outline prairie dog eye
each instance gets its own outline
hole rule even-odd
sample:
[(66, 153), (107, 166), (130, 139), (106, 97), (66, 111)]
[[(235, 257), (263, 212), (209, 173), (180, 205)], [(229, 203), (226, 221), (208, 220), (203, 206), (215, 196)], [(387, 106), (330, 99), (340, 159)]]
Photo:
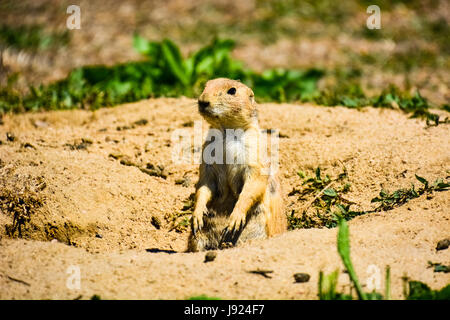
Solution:
[(227, 94), (234, 95), (236, 92), (236, 88), (233, 87), (231, 88), (227, 91)]

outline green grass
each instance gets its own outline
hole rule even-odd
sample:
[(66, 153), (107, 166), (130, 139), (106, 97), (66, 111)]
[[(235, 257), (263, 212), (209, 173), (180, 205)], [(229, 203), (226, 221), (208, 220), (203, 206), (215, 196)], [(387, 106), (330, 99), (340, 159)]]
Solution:
[[(337, 241), (337, 249), (340, 257), (350, 278), (352, 287), (356, 289), (358, 299), (363, 300), (382, 300), (383, 296), (379, 293), (375, 292), (364, 292), (354, 269), (350, 256), (350, 250), (349, 229), (347, 223), (343, 218), (339, 218), (339, 227)], [(351, 300), (354, 298), (352, 292), (346, 293), (341, 293), (336, 290), (338, 283), (339, 270), (337, 270), (328, 275), (324, 275), (323, 272), (319, 272), (318, 295), (320, 300)], [(389, 292), (385, 295), (390, 296)], [(389, 279), (388, 275), (386, 278)]]
[(450, 284), (439, 290), (434, 290), (430, 289), (428, 285), (418, 281), (408, 281), (408, 285), (409, 289), (405, 300), (450, 300)]
[(425, 194), (431, 194), (434, 192), (447, 191), (450, 187), (450, 183), (444, 182), (442, 178), (437, 180), (431, 185), (427, 180), (422, 177), (415, 175), (417, 180), (421, 182), (424, 185), (416, 190), (414, 184), (411, 185), (411, 188), (407, 189), (403, 188), (390, 193), (384, 190), (381, 190), (379, 196), (372, 199), (371, 202), (374, 203), (379, 203), (379, 205), (374, 211), (387, 211), (404, 204), (410, 200), (417, 198)]
[(244, 67), (242, 62), (232, 58), (231, 53), (235, 45), (234, 41), (225, 39), (217, 39), (187, 57), (183, 57), (178, 46), (169, 39), (165, 39), (159, 42), (149, 41), (135, 34), (134, 39), (134, 49), (143, 55), (144, 60), (109, 66), (88, 66), (75, 69), (65, 79), (46, 85), (32, 86), (26, 95), (14, 90), (14, 83), (17, 79), (17, 74), (11, 75), (6, 86), (0, 89), (0, 113), (69, 109), (96, 109), (153, 97), (176, 97), (181, 96), (198, 97), (206, 81), (213, 78), (222, 77), (237, 79), (252, 87), (259, 102), (273, 101), (278, 102), (291, 102), (295, 101), (312, 102), (327, 106), (341, 105), (352, 108), (360, 108), (370, 105), (382, 108), (398, 108), (414, 117), (421, 117), (439, 124), (439, 116), (429, 111), (430, 103), (417, 91), (413, 96), (403, 92), (392, 86), (378, 95), (369, 98), (357, 82), (360, 72), (356, 70), (345, 71), (343, 77), (349, 81), (339, 81), (339, 85), (319, 91), (318, 81), (329, 74), (314, 68), (304, 70), (270, 69), (260, 73)]
[(202, 294), (203, 295), (189, 297), (188, 300), (221, 300), (221, 298), (216, 297), (212, 297)]
[(73, 70), (66, 79), (46, 85), (31, 88), (28, 94), (22, 95), (12, 89), (12, 85), (0, 90), (0, 113), (45, 110), (71, 109), (76, 108), (84, 109), (89, 108), (94, 109), (154, 97), (165, 96), (174, 97), (184, 95), (190, 97), (195, 97), (200, 93), (205, 82), (211, 78), (224, 77), (239, 79), (255, 89), (256, 96), (265, 101), (291, 101), (304, 99), (314, 94), (317, 90), (317, 82), (323, 74), (320, 70), (310, 69), (305, 71), (277, 69), (259, 73), (243, 68), (242, 63), (231, 58), (231, 51), (234, 47), (234, 41), (216, 39), (211, 43), (186, 58), (182, 56), (178, 47), (171, 41), (167, 39), (160, 42), (150, 42), (139, 36), (134, 37), (134, 48), (146, 57), (144, 61), (121, 64), (110, 67), (104, 66), (88, 66)]
[(359, 282), (356, 274), (353, 267), (350, 257), (350, 250), (349, 229), (347, 223), (340, 217), (339, 222), (338, 238), (337, 243), (338, 252), (345, 267), (349, 275), (351, 280), (355, 287), (358, 295), (358, 299), (365, 300), (367, 299), (366, 293), (363, 292), (362, 287)]
[(23, 25), (18, 27), (14, 27), (6, 25), (0, 25), (0, 46), (12, 47), (18, 49), (22, 49), (34, 51), (39, 51), (51, 49), (58, 47), (67, 45), (70, 41), (70, 35), (68, 31), (56, 32), (51, 32), (45, 31), (41, 25)]
[[(308, 198), (313, 197), (312, 201), (307, 208), (303, 208), (300, 213), (293, 212), (288, 217), (288, 221), (289, 229), (305, 228), (324, 227), (331, 228), (337, 226), (338, 216), (342, 216), (349, 220), (356, 216), (365, 213), (350, 210), (350, 207), (353, 203), (345, 198), (345, 194), (350, 191), (351, 185), (348, 180), (347, 172), (345, 168), (337, 177), (332, 178), (327, 174), (322, 173), (319, 166), (315, 171), (315, 175), (308, 178), (304, 172), (300, 171), (297, 173), (303, 181), (300, 188), (294, 188), (289, 194), (289, 196), (298, 195), (298, 201), (306, 202)], [(307, 209), (315, 212), (314, 217), (307, 214)]]
[(433, 269), (434, 272), (438, 272), (449, 273), (450, 271), (450, 265), (444, 265), (441, 263), (434, 263), (430, 261), (428, 261), (428, 267)]
[(331, 106), (343, 106), (351, 108), (361, 108), (367, 106), (371, 106), (381, 108), (399, 109), (410, 115), (411, 118), (423, 118), (436, 125), (441, 124), (439, 115), (430, 111), (432, 106), (426, 98), (421, 95), (419, 91), (415, 91), (412, 95), (408, 92), (399, 90), (396, 86), (390, 85), (387, 89), (383, 90), (380, 94), (372, 96), (367, 96), (361, 86), (356, 82), (348, 81), (326, 90), (322, 91), (321, 94), (313, 98), (314, 102), (320, 105)]
[(346, 198), (345, 194), (350, 191), (351, 187), (345, 167), (341, 173), (336, 177), (332, 178), (327, 174), (323, 175), (319, 166), (315, 171), (315, 175), (311, 177), (307, 177), (303, 170), (298, 172), (299, 177), (303, 180), (301, 187), (293, 189), (287, 196), (298, 196), (297, 201), (308, 204), (308, 207), (295, 211), (294, 209), (288, 217), (288, 226), (290, 230), (308, 228), (332, 228), (337, 226), (339, 219), (350, 220), (358, 216), (375, 212), (388, 211), (405, 204), (412, 199), (422, 196), (430, 196), (435, 192), (441, 192), (450, 190), (450, 183), (442, 179), (438, 179), (434, 182), (430, 183), (424, 178), (417, 175), (415, 177), (423, 185), (417, 189), (412, 183), (410, 188), (401, 188), (391, 192), (382, 189), (377, 197), (371, 198), (371, 203), (379, 204), (374, 210), (362, 211), (352, 209), (355, 203)]
[[(318, 290), (318, 296), (320, 300), (352, 300), (355, 298), (352, 292), (353, 287), (356, 291), (356, 297), (361, 300), (386, 300), (390, 299), (391, 280), (389, 267), (386, 268), (385, 287), (384, 295), (374, 291), (370, 292), (365, 292), (362, 287), (354, 270), (350, 256), (350, 251), (349, 228), (344, 218), (339, 218), (339, 227), (337, 239), (337, 248), (339, 255), (350, 278), (351, 283), (350, 292), (346, 293), (338, 292), (337, 290), (339, 271), (337, 270), (326, 276), (322, 271), (319, 273)], [(406, 278), (403, 278), (408, 287), (404, 294), (406, 300), (450, 300), (450, 284), (439, 290), (432, 290), (424, 283), (417, 281), (410, 281)]]

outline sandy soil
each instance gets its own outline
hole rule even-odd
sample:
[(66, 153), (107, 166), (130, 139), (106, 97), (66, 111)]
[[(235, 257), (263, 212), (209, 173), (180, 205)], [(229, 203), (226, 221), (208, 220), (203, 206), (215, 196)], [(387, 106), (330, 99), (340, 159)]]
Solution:
[[(193, 99), (154, 99), (96, 111), (62, 111), (6, 116), (0, 126), (0, 171), (2, 208), (0, 218), (0, 299), (60, 299), (89, 298), (96, 293), (103, 299), (183, 299), (200, 294), (231, 299), (317, 299), (318, 272), (341, 269), (340, 288), (349, 284), (336, 250), (336, 229), (304, 229), (292, 231), (268, 240), (250, 242), (240, 247), (219, 251), (214, 262), (204, 263), (205, 253), (184, 253), (188, 232), (181, 223), (190, 217), (183, 209), (198, 177), (197, 164), (173, 164), (171, 156), (174, 146), (171, 137), (175, 129), (194, 130), (188, 122), (200, 120)], [(347, 167), (351, 188), (349, 196), (362, 211), (374, 208), (370, 201), (383, 187), (389, 191), (419, 183), (413, 178), (416, 173), (432, 181), (450, 176), (450, 129), (448, 125), (427, 128), (423, 120), (411, 119), (399, 111), (368, 108), (360, 111), (337, 107), (329, 108), (305, 105), (265, 104), (260, 106), (260, 127), (279, 129), (285, 137), (280, 139), (280, 172), (287, 214), (305, 204), (289, 193), (300, 181), (296, 173), (299, 169), (311, 173), (318, 166), (330, 176), (341, 171), (341, 162)], [(421, 281), (437, 290), (450, 282), (450, 274), (434, 273), (427, 261), (450, 264), (450, 249), (436, 251), (436, 242), (450, 236), (450, 199), (448, 191), (421, 197), (391, 211), (362, 215), (350, 221), (352, 259), (357, 273), (364, 284), (369, 277), (368, 268), (372, 264), (379, 268), (382, 280), (386, 264), (391, 267), (392, 294), (395, 299), (402, 298), (402, 276)], [(28, 218), (21, 231), (10, 232), (13, 219), (10, 206), (24, 207), (30, 199), (38, 199), (38, 204), (27, 209)], [(66, 287), (69, 266), (79, 267), (82, 287), (78, 290)], [(307, 272), (311, 277), (308, 283), (294, 283), (293, 273)], [(271, 279), (247, 272), (256, 269), (273, 270)], [(152, 248), (178, 251), (173, 254), (147, 252)], [(146, 167), (160, 176), (148, 175), (137, 167)], [(13, 133), (15, 139), (6, 139), (6, 132)]]

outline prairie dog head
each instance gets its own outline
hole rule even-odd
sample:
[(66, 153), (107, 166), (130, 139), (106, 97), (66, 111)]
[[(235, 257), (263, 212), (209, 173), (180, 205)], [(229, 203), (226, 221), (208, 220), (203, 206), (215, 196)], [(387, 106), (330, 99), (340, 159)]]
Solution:
[(204, 90), (198, 100), (199, 112), (212, 127), (219, 128), (240, 128), (245, 129), (251, 124), (257, 121), (257, 114), (256, 105), (253, 92), (250, 88), (238, 81), (224, 78), (218, 78), (207, 82)]

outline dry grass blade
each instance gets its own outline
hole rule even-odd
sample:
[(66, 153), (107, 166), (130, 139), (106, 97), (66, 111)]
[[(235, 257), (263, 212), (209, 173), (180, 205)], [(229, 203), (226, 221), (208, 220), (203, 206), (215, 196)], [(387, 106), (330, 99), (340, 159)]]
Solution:
[(293, 216), (300, 217), (300, 214), (302, 214), (306, 212), (313, 204), (313, 203), (323, 195), (325, 191), (335, 184), (336, 181), (332, 181), (327, 185), (311, 200), (301, 209)]
[(273, 278), (269, 275), (267, 274), (272, 273), (273, 273), (273, 270), (262, 270), (258, 269), (256, 270), (251, 270), (247, 272), (251, 273), (261, 275), (266, 278)]

